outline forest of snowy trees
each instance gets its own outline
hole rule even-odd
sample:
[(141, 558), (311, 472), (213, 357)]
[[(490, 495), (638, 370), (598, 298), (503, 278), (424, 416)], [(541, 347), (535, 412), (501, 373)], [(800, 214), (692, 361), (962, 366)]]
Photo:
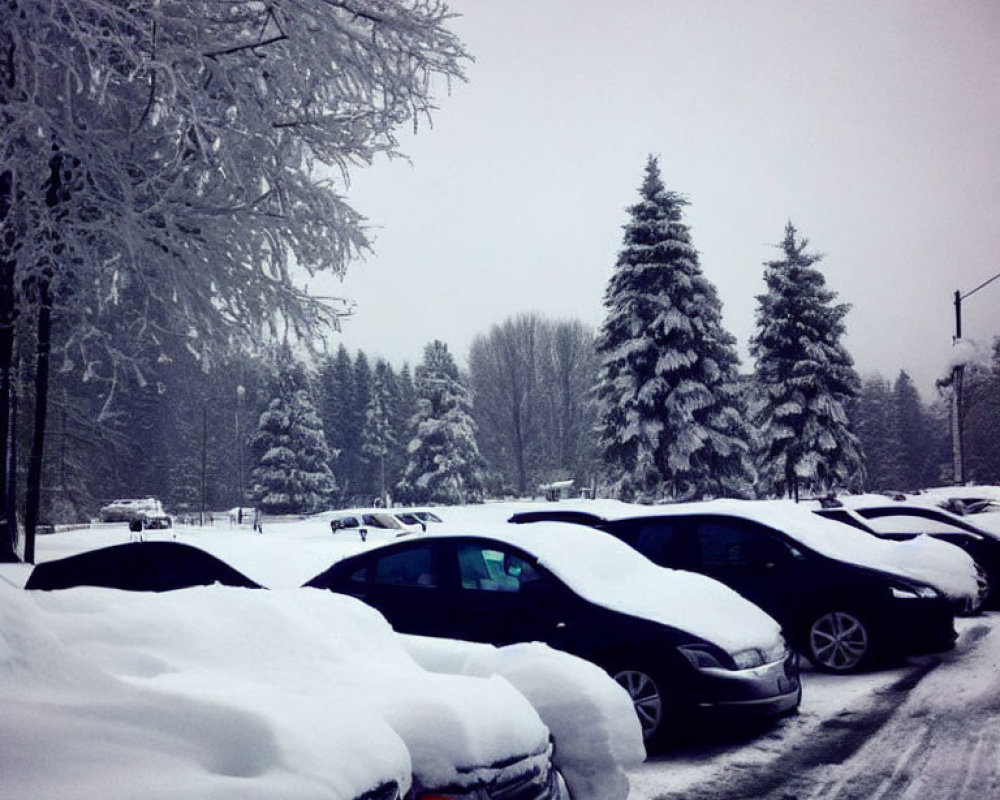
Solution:
[[(578, 488), (643, 501), (812, 494), (849, 489), (902, 489), (950, 480), (945, 396), (927, 406), (907, 375), (859, 377), (843, 342), (849, 309), (826, 284), (819, 262), (791, 222), (765, 269), (749, 364), (740, 364), (709, 265), (703, 265), (683, 213), (689, 201), (665, 185), (657, 159), (649, 157), (604, 296), (605, 316), (599, 328), (525, 312), (494, 322), (458, 354), (441, 341), (427, 343), (420, 363), (393, 365), (376, 354), (336, 346), (340, 301), (310, 295), (307, 278), (322, 272), (342, 276), (351, 261), (371, 247), (365, 222), (345, 198), (351, 171), (399, 151), (395, 130), (430, 118), (435, 88), (463, 78), (469, 55), (448, 28), (449, 12), (441, 2), (261, 3), (248, 0), (112, 3), (95, 0), (24, 0), (0, 7), (0, 532), (0, 560), (14, 560), (21, 529), (24, 559), (31, 561), (35, 525), (85, 521), (115, 497), (157, 496), (173, 514), (255, 504), (269, 514), (299, 514), (339, 506), (381, 502), (458, 503), (536, 494), (541, 484), (572, 479)], [(963, 414), (967, 478), (1000, 482), (1000, 347), (988, 363), (967, 365)]]
[[(842, 490), (906, 490), (950, 481), (950, 446), (946, 394), (925, 403), (907, 373), (859, 378), (841, 341), (848, 308), (836, 302), (804, 240), (790, 222), (778, 247), (780, 257), (762, 266), (765, 285), (750, 346), (753, 362), (740, 371), (733, 337), (724, 329), (717, 292), (703, 272), (682, 213), (687, 201), (664, 186), (656, 159), (649, 160), (606, 294), (607, 318), (598, 332), (580, 322), (524, 313), (501, 321), (474, 337), (463, 366), (444, 342), (430, 342), (420, 363), (393, 365), (377, 355), (340, 347), (323, 355), (283, 346), (223, 358), (211, 366), (184, 347), (151, 365), (144, 381), (121, 381), (109, 402), (109, 386), (99, 381), (82, 382), (70, 369), (52, 374), (41, 497), (42, 521), (57, 524), (91, 518), (100, 505), (118, 496), (157, 496), (176, 514), (257, 504), (267, 513), (307, 513), (331, 507), (380, 503), (454, 503), (537, 494), (540, 484), (571, 478), (579, 489), (598, 487), (601, 494), (647, 500), (816, 494)], [(964, 420), (967, 474), (978, 481), (1000, 481), (1000, 340), (989, 362), (967, 370)], [(31, 405), (35, 385), (30, 361), (14, 375), (19, 401)], [(30, 448), (31, 426), (22, 422), (16, 430), (15, 453)]]

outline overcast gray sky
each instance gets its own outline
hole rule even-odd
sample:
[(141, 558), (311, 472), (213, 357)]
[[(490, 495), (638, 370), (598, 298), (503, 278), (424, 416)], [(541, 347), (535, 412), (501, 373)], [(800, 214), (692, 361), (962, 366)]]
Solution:
[[(968, 291), (1000, 271), (1000, 3), (995, 0), (647, 0), (453, 0), (454, 29), (477, 60), (467, 68), (469, 81), (440, 96), (435, 122), (402, 141), (411, 162), (382, 162), (356, 173), (348, 195), (375, 228), (375, 252), (332, 290), (358, 302), (339, 339), (350, 349), (416, 364), (427, 341), (441, 338), (463, 363), (472, 337), (513, 314), (528, 310), (600, 325), (604, 289), (620, 247), (627, 206), (636, 201), (647, 154), (658, 155), (665, 184), (690, 199), (686, 217), (705, 273), (719, 288), (726, 327), (738, 338), (745, 371), (764, 261), (774, 258), (788, 218), (825, 258), (820, 267), (841, 300), (852, 304), (846, 342), (862, 375), (876, 370), (891, 378), (906, 368), (928, 400), (950, 356), (954, 290)], [(987, 345), (1000, 331), (999, 280), (963, 302), (964, 334)]]

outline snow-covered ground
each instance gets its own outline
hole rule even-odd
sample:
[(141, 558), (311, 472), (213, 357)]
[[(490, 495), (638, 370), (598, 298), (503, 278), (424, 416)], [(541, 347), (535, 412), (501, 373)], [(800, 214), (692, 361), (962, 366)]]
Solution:
[[(799, 783), (800, 797), (961, 797), (975, 787), (979, 797), (997, 796), (1000, 744), (996, 731), (1000, 692), (1000, 613), (958, 621), (961, 633), (958, 650), (943, 657), (923, 657), (894, 668), (859, 676), (830, 676), (805, 670), (801, 713), (749, 738), (708, 739), (651, 759), (629, 771), (632, 800), (674, 797), (772, 796), (768, 787), (752, 783), (779, 774)], [(263, 535), (221, 521), (213, 528), (179, 526), (171, 530), (146, 532), (147, 539), (173, 539), (203, 547), (267, 586), (295, 588), (338, 558), (366, 547), (355, 533), (332, 534), (325, 518), (300, 521), (265, 523)], [(204, 771), (210, 755), (192, 756), (210, 739), (186, 743), (178, 741), (176, 731), (151, 729), (147, 719), (131, 721), (133, 736), (150, 743), (149, 769), (169, 768), (179, 781)], [(43, 536), (36, 542), (39, 562), (90, 549), (130, 540), (124, 525), (106, 525)], [(258, 748), (235, 755), (231, 752), (211, 753), (230, 773), (214, 776), (221, 787), (244, 770), (253, 773), (255, 753), (270, 759), (262, 773), (274, 778), (274, 752)], [(408, 647), (422, 667), (474, 674), (487, 670), (472, 654), (461, 669), (440, 662), (455, 657), (455, 650), (437, 654), (417, 641)], [(834, 768), (817, 752), (830, 743), (835, 748), (856, 720), (872, 742), (855, 742), (835, 760), (844, 762)], [(53, 711), (44, 721), (53, 732), (64, 725), (83, 732), (93, 714), (72, 703), (67, 716)], [(459, 511), (440, 510), (441, 515), (468, 524), (497, 521), (507, 511), (487, 506)], [(31, 753), (23, 742), (13, 751), (3, 742), (6, 759), (25, 759), (26, 769), (43, 766), (53, 753)], [(405, 769), (405, 748), (397, 743), (395, 751), (389, 746), (381, 771), (393, 776)], [(9, 640), (18, 617), (8, 614), (0, 631), (0, 664), (11, 669), (3, 654), (15, 651)], [(22, 586), (31, 568), (23, 565), (0, 566), (0, 581)], [(206, 727), (219, 724), (219, 705), (200, 695)], [(363, 737), (382, 736), (397, 742), (381, 723), (370, 723)], [(148, 653), (135, 652), (133, 666), (140, 671), (149, 665)], [(74, 752), (58, 756), (72, 779)], [(125, 737), (120, 729), (111, 738), (117, 748), (124, 747)], [(740, 788), (742, 781), (756, 787), (753, 795)], [(933, 720), (942, 715), (952, 722), (940, 727)], [(871, 785), (871, 775), (879, 775), (886, 784)], [(319, 762), (304, 761), (304, 768), (316, 770)], [(38, 648), (52, 646), (41, 633)], [(354, 775), (358, 786), (372, 775)], [(239, 796), (196, 792), (192, 796)], [(4, 700), (8, 720), (11, 707), (11, 697)], [(301, 788), (286, 774), (287, 786)], [(914, 689), (908, 686), (929, 669)], [(108, 714), (100, 714), (101, 724), (107, 726)], [(296, 764), (281, 764), (286, 773)], [(254, 730), (246, 728), (241, 735), (252, 736)], [(183, 756), (193, 762), (182, 768)], [(541, 697), (530, 698), (537, 708)]]

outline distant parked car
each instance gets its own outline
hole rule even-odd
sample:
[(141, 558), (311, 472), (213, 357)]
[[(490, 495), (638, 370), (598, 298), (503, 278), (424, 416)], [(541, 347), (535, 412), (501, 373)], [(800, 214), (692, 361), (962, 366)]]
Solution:
[(153, 497), (134, 499), (117, 499), (99, 509), (99, 517), (102, 522), (140, 522), (143, 528), (152, 529), (170, 528), (172, 524), (171, 518), (164, 511), (161, 502)]
[(33, 569), (25, 586), (28, 590), (58, 590), (81, 586), (94, 586), (144, 592), (160, 592), (212, 584), (249, 588), (262, 588), (258, 584), (214, 556), (198, 548), (178, 542), (132, 542), (79, 553), (69, 557), (37, 564)]
[(924, 505), (911, 500), (899, 501), (880, 499), (876, 496), (866, 495), (857, 497), (847, 496), (838, 498), (842, 506), (816, 511), (832, 518), (844, 517), (853, 512), (860, 516), (875, 534), (882, 538), (896, 540), (906, 540), (925, 535), (956, 545), (966, 551), (982, 569), (988, 579), (988, 596), (985, 601), (985, 608), (1000, 609), (1000, 535), (978, 524), (980, 515), (963, 517), (931, 505)]
[(573, 526), (512, 526), (500, 524), (482, 535), (439, 526), (421, 537), (377, 545), (369, 551), (343, 559), (305, 584), (358, 597), (378, 609), (401, 632), (505, 645), (516, 642), (539, 641), (594, 662), (616, 679), (631, 695), (646, 741), (656, 744), (682, 731), (686, 719), (697, 716), (765, 717), (795, 710), (801, 699), (797, 656), (788, 648), (774, 620), (723, 585), (699, 575), (661, 569), (613, 537)]
[(419, 522), (414, 525), (404, 524), (395, 514), (384, 509), (353, 509), (333, 512), (330, 522), (331, 531), (335, 534), (341, 532), (354, 532), (358, 534), (365, 541), (372, 530), (398, 536), (422, 531), (423, 527)]
[(654, 506), (642, 506), (598, 500), (585, 506), (548, 508), (515, 513), (509, 520), (515, 524), (552, 520), (581, 523), (612, 534), (662, 566), (702, 573), (723, 582), (765, 610), (781, 623), (787, 636), (817, 668), (832, 672), (853, 672), (873, 664), (880, 656), (945, 650), (953, 646), (956, 637), (953, 610), (948, 600), (935, 588), (894, 568), (891, 559), (879, 567), (882, 556), (889, 556), (883, 544), (859, 532), (853, 539), (810, 513), (777, 503), (722, 501)]
[(388, 509), (386, 513), (388, 513), (395, 517), (403, 526), (415, 531), (425, 532), (431, 524), (439, 524), (444, 521), (437, 515), (431, 512), (425, 510), (403, 509)]
[[(936, 567), (944, 567), (946, 563), (953, 564), (959, 569), (967, 569), (970, 559), (975, 571), (977, 590), (974, 596), (963, 595), (951, 598), (957, 613), (964, 615), (978, 614), (982, 610), (987, 607), (992, 593), (990, 577), (980, 564), (957, 539), (933, 536), (932, 540), (922, 542), (927, 558), (933, 560)], [(875, 525), (853, 509), (827, 504), (822, 507), (814, 508), (813, 512), (823, 518), (839, 522), (877, 538), (898, 541), (915, 541), (919, 535), (888, 535), (879, 531)]]

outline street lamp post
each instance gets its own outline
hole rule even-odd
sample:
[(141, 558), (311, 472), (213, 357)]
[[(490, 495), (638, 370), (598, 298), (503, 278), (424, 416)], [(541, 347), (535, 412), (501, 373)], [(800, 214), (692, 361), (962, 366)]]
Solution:
[(245, 390), (242, 384), (237, 386), (236, 427), (236, 441), (237, 451), (238, 473), (239, 504), (237, 516), (237, 524), (242, 526), (243, 520), (243, 509), (245, 505), (244, 475), (243, 452), (243, 440), (241, 432), (241, 413)]
[[(954, 484), (961, 485), (964, 481), (964, 459), (962, 395), (964, 376), (964, 364), (957, 359), (952, 370), (952, 412), (951, 417), (953, 456)], [(957, 344), (962, 338), (962, 328), (961, 305), (963, 300), (969, 297), (994, 281), (1000, 279), (1000, 272), (965, 294), (956, 289), (954, 295), (955, 319), (955, 334), (953, 340)]]

